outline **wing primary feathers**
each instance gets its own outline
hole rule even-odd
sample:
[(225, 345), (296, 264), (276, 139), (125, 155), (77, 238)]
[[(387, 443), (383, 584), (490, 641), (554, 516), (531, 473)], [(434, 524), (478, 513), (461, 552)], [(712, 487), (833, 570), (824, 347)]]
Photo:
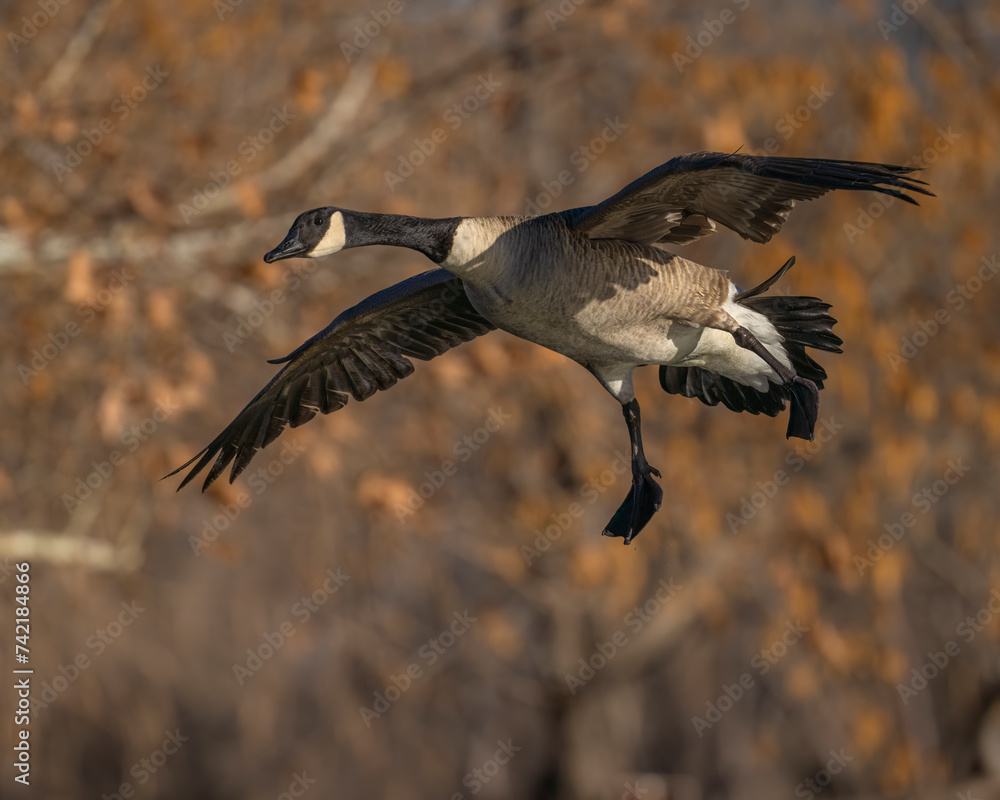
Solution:
[(310, 420), (317, 412), (330, 413), (344, 406), (350, 396), (359, 401), (391, 386), (414, 371), (407, 356), (427, 361), (462, 343), (495, 329), (493, 324), (477, 312), (467, 297), (462, 281), (441, 268), (425, 272), (379, 292), (339, 315), (330, 325), (287, 355), (269, 362), (285, 365), (206, 448), (165, 477), (171, 476), (191, 467), (180, 483), (178, 491), (208, 466), (203, 491), (232, 463), (229, 478), (230, 484), (244, 471), (257, 451), (271, 443), (287, 425), (296, 427)]
[[(645, 174), (599, 205), (562, 212), (567, 226), (593, 239), (618, 238), (645, 244), (662, 243), (685, 244), (713, 233), (715, 221), (758, 243), (766, 242), (781, 229), (796, 201), (815, 199), (832, 190), (874, 191), (917, 205), (917, 201), (909, 192), (934, 197), (924, 181), (908, 176), (918, 168), (845, 160), (775, 157), (701, 152), (678, 157)], [(701, 217), (711, 224), (697, 224)]]

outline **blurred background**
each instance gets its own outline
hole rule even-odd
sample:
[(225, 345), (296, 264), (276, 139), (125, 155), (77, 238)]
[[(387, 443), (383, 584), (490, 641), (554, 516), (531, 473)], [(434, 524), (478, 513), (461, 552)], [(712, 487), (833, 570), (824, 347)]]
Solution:
[[(267, 3), (236, 0), (66, 3), (4, 2), (0, 152), (0, 404), (0, 605), (4, 664), (13, 664), (17, 563), (30, 563), (31, 789), (13, 783), (14, 689), (3, 689), (3, 797), (213, 797), (571, 798), (1000, 797), (1000, 694), (1000, 363), (998, 194), (1000, 6), (989, 2), (715, 2), (691, 4), (622, 0)], [(232, 487), (222, 480), (204, 494), (160, 478), (208, 443), (276, 371), (263, 360), (282, 356), (368, 294), (431, 266), (414, 252), (367, 247), (321, 261), (261, 262), (300, 211), (320, 205), (428, 216), (536, 213), (593, 204), (678, 153), (738, 149), (753, 153), (869, 160), (920, 167), (937, 196), (912, 206), (846, 191), (800, 207), (773, 243), (759, 247), (725, 231), (683, 251), (754, 286), (794, 254), (798, 263), (778, 288), (832, 302), (845, 354), (818, 356), (829, 373), (816, 443), (784, 439), (786, 420), (749, 416), (662, 393), (653, 368), (636, 375), (648, 458), (663, 474), (665, 506), (629, 548), (599, 535), (628, 489), (627, 434), (618, 406), (581, 367), (499, 331), (423, 364), (399, 387), (282, 435)]]

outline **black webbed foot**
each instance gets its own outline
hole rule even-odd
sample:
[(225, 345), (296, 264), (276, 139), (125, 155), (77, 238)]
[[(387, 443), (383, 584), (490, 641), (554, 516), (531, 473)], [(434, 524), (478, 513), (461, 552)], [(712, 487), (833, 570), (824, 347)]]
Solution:
[(630, 491), (603, 531), (603, 535), (613, 537), (622, 537), (627, 546), (632, 540), (643, 528), (661, 506), (663, 495), (662, 489), (652, 476), (661, 477), (660, 471), (647, 465), (636, 480), (635, 477)]
[(648, 464), (644, 454), (641, 437), (641, 426), (638, 402), (634, 398), (622, 407), (630, 435), (632, 466), (632, 488), (603, 531), (603, 535), (623, 538), (626, 545), (639, 533), (661, 506), (664, 492), (652, 476), (661, 477), (660, 472)]

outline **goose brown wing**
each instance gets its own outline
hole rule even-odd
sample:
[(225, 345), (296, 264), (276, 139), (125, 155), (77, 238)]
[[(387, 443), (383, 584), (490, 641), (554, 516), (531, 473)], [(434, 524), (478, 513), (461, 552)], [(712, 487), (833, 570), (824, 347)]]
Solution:
[(284, 367), (206, 448), (167, 477), (195, 463), (178, 488), (182, 488), (211, 463), (203, 487), (203, 491), (232, 463), (230, 483), (244, 470), (256, 452), (274, 440), (286, 426), (296, 427), (309, 421), (319, 412), (326, 414), (342, 408), (351, 397), (362, 402), (377, 391), (387, 389), (415, 370), (409, 358), (429, 360), (496, 327), (477, 312), (467, 297), (462, 281), (441, 268), (418, 275), (378, 292), (340, 315), (327, 327), (287, 356), (268, 363), (284, 363)]
[(699, 152), (676, 157), (631, 183), (615, 195), (598, 205), (562, 212), (569, 226), (592, 239), (617, 238), (645, 244), (660, 243), (685, 244), (715, 232), (717, 222), (756, 242), (765, 243), (783, 226), (796, 200), (811, 200), (835, 189), (875, 191), (916, 204), (906, 190), (932, 196), (922, 181), (906, 177), (914, 168), (862, 162)]

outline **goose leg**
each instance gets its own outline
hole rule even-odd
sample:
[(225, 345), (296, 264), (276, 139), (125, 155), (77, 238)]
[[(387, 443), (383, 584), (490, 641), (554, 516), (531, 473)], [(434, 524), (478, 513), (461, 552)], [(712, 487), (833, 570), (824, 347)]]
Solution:
[(645, 457), (641, 437), (639, 404), (634, 398), (622, 406), (630, 437), (633, 480), (631, 490), (604, 530), (603, 536), (624, 537), (624, 544), (628, 545), (647, 523), (660, 507), (663, 495), (662, 489), (652, 476), (661, 477), (660, 472), (648, 464)]
[(813, 442), (815, 425), (818, 417), (819, 391), (814, 382), (799, 376), (792, 370), (780, 362), (759, 340), (750, 330), (742, 326), (734, 329), (732, 335), (739, 346), (749, 350), (757, 355), (774, 370), (791, 393), (792, 397), (786, 439), (795, 436)]

